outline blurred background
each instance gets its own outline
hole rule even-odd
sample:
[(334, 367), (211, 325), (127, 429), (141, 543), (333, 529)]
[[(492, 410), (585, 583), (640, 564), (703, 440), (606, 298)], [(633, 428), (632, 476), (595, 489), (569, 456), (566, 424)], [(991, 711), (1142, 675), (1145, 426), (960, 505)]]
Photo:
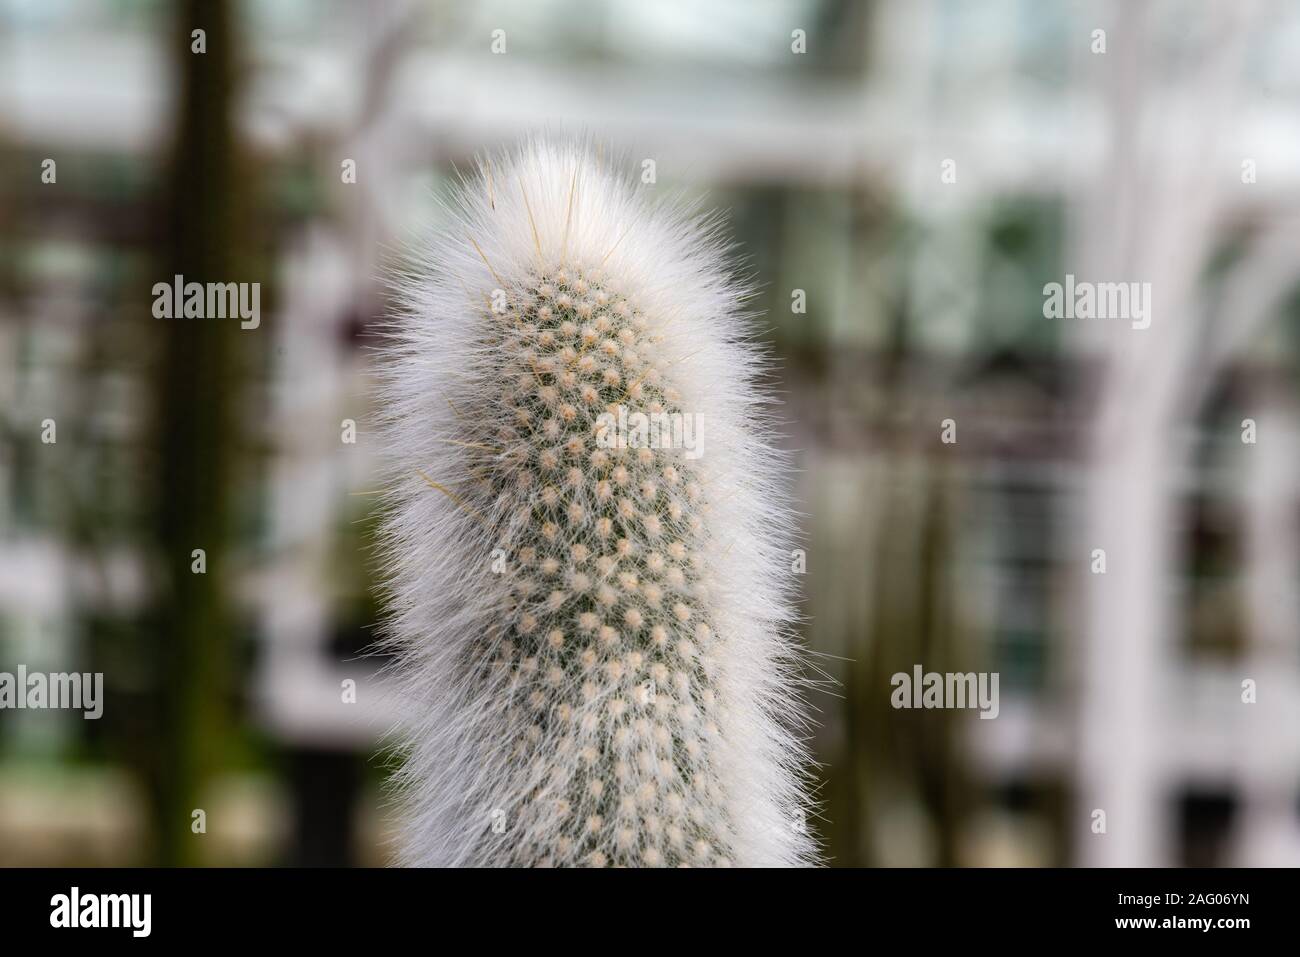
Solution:
[[(814, 692), (819, 813), (812, 821), (835, 865), (1296, 865), (1300, 858), (1300, 6), (1290, 3), (889, 0), (533, 0), (529, 2), (0, 0), (0, 671), (103, 671), (106, 703), (98, 722), (71, 711), (0, 711), (0, 864), (382, 864), (388, 860), (382, 743), (392, 709), (369, 646), (380, 610), (370, 571), (375, 514), (368, 346), (388, 305), (380, 271), (414, 230), (438, 228), (436, 200), (478, 153), (539, 129), (588, 130), (624, 152), (635, 175), (653, 158), (660, 191), (681, 190), (724, 212), (762, 288), (763, 334), (777, 355), (805, 517), (804, 638), (838, 686)], [(261, 283), (262, 325), (153, 319), (151, 287), (175, 274)], [(892, 710), (890, 676), (919, 664), (933, 671), (997, 671), (1001, 712)], [(1044, 318), (1043, 286), (1070, 273), (1082, 280), (1151, 283), (1153, 322)], [(207, 574), (191, 574), (194, 548), (206, 552)]]

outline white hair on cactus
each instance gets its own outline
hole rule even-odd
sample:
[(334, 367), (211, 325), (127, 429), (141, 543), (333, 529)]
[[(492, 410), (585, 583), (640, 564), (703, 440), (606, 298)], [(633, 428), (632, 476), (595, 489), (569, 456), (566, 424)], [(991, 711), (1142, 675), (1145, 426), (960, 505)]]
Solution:
[[(750, 338), (746, 285), (729, 275), (715, 221), (672, 203), (655, 203), (601, 161), (588, 143), (539, 138), (479, 165), (479, 177), (461, 186), (441, 229), (413, 252), (413, 266), (395, 281), (402, 304), (381, 359), (386, 448), (390, 454), (384, 548), (392, 608), (388, 638), (407, 711), (402, 736), (400, 860), (413, 865), (797, 865), (817, 860), (806, 827), (806, 713), (799, 693), (799, 650), (791, 637), (790, 508), (783, 489), (788, 463), (772, 444), (771, 401), (757, 385), (767, 363)], [(694, 414), (704, 440), (698, 458), (666, 447), (611, 447), (600, 416), (625, 411)]]

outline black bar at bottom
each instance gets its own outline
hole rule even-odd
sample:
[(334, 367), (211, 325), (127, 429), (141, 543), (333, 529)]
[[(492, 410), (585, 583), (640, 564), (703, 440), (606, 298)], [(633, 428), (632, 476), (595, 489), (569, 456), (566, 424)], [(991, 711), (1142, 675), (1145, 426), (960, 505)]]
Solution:
[(396, 934), (439, 950), (458, 940), (496, 945), (514, 935), (538, 945), (596, 947), (595, 941), (661, 940), (667, 943), (780, 927), (807, 934), (809, 943), (846, 932), (866, 944), (878, 934), (919, 933), (927, 944), (948, 939), (987, 944), (1104, 937), (1146, 939), (1201, 937), (1224, 945), (1261, 931), (1277, 934), (1295, 923), (1295, 870), (912, 870), (535, 872), (376, 870), (234, 870), (0, 869), (0, 931), (6, 943), (75, 936), (81, 944), (152, 940), (173, 943), (375, 943)]

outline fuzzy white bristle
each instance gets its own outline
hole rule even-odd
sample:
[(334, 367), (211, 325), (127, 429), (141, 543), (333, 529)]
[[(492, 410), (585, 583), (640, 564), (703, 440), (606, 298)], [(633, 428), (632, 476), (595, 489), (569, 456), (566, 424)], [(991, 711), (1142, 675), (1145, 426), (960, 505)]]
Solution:
[[(817, 854), (807, 831), (805, 715), (798, 692), (798, 649), (791, 639), (790, 510), (783, 490), (786, 462), (772, 446), (767, 400), (756, 384), (765, 363), (748, 338), (747, 287), (730, 276), (714, 226), (676, 205), (656, 203), (602, 163), (588, 143), (535, 139), (508, 155), (484, 161), (398, 284), (402, 305), (381, 363), (390, 475), (384, 550), (392, 603), (389, 637), (407, 713), (402, 732), (400, 860), (415, 865), (774, 866), (814, 863)], [(695, 416), (698, 456), (680, 448), (610, 446), (609, 415), (625, 411)]]

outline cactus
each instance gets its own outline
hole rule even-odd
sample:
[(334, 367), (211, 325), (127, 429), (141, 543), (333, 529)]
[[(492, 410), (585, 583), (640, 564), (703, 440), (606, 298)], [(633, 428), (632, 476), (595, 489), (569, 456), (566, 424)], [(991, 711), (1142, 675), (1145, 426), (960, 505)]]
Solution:
[[(805, 714), (799, 691), (799, 650), (791, 638), (790, 510), (782, 489), (787, 464), (771, 443), (770, 402), (756, 383), (766, 362), (748, 337), (747, 285), (728, 274), (716, 222), (675, 203), (654, 203), (600, 160), (589, 143), (538, 139), (480, 164), (477, 178), (461, 185), (445, 221), (395, 283), (401, 305), (382, 356), (385, 446), (391, 454), (383, 555), (393, 607), (388, 632), (405, 711), (398, 857), (410, 865), (778, 866), (814, 863), (817, 853), (807, 830)], [(645, 422), (676, 425), (679, 445), (695, 425), (693, 450), (654, 440)]]

